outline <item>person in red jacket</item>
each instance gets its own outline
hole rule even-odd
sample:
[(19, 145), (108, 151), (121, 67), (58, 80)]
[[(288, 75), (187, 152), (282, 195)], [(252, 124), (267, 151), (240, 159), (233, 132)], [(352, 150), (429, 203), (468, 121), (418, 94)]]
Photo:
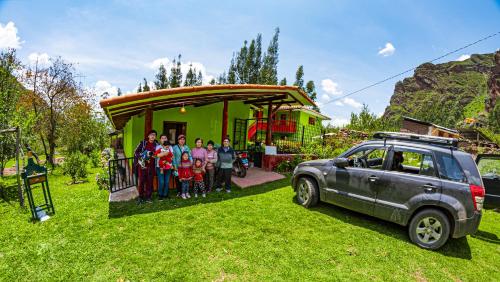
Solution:
[(195, 197), (198, 197), (198, 192), (201, 191), (202, 195), (202, 197), (206, 197), (205, 185), (204, 180), (205, 169), (203, 165), (203, 163), (201, 159), (195, 159), (195, 162), (193, 167), (194, 181), (194, 189), (193, 187)]
[(190, 184), (191, 180), (193, 177), (192, 162), (189, 158), (189, 154), (188, 152), (184, 152), (181, 156), (181, 161), (177, 168), (179, 181), (181, 182), (181, 186), (182, 190), (181, 197), (184, 199), (190, 198), (189, 189)]

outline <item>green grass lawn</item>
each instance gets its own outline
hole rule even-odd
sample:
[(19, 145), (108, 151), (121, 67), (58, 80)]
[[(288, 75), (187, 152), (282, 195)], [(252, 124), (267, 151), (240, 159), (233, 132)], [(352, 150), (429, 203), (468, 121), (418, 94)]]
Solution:
[(0, 200), (0, 280), (8, 281), (21, 280), (103, 280), (112, 281), (165, 280), (188, 281), (211, 280), (219, 281), (230, 280), (353, 280), (434, 281), (500, 281), (500, 214), (486, 210), (477, 236), (451, 240), (442, 250), (435, 252), (421, 249), (409, 242), (405, 228), (329, 205), (323, 204), (310, 210), (297, 205), (288, 179), (270, 184), (244, 190), (235, 189), (232, 194), (212, 194), (207, 199), (171, 200), (138, 206), (134, 203), (108, 204), (108, 192), (98, 190), (91, 175), (88, 183), (68, 186), (69, 178), (55, 173), (50, 178), (56, 214), (46, 222), (34, 224), (28, 222), (29, 212), (19, 208), (17, 202)]

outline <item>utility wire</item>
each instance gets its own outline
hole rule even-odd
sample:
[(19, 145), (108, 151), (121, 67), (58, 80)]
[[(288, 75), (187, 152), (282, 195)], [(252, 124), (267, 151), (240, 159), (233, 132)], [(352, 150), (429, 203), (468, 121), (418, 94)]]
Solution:
[[(415, 70), (418, 66), (416, 66), (399, 73), (369, 85), (357, 90), (350, 92), (347, 94), (329, 101), (320, 106), (321, 107), (322, 107), (333, 102), (338, 101), (347, 97), (363, 91), (383, 83), (387, 81), (407, 73)], [(428, 63), (432, 63), (436, 61), (465, 49), (476, 44), (489, 39), (500, 34), (500, 30), (499, 32), (494, 33), (468, 44), (445, 54), (429, 61)]]

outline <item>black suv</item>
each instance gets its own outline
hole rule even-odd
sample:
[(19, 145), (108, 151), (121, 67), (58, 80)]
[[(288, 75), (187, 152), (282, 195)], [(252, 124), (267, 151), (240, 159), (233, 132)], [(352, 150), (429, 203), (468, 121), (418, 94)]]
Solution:
[(419, 246), (428, 249), (438, 249), (446, 243), (449, 237), (457, 238), (475, 233), (480, 223), (485, 192), (482, 180), (475, 162), (470, 154), (457, 150), (457, 139), (391, 132), (379, 132), (374, 134), (374, 140), (365, 142), (352, 148), (333, 160), (314, 160), (301, 163), (295, 168), (292, 180), (292, 186), (296, 192), (298, 202), (305, 207), (314, 206), (319, 200), (383, 219), (408, 227), (410, 239)]

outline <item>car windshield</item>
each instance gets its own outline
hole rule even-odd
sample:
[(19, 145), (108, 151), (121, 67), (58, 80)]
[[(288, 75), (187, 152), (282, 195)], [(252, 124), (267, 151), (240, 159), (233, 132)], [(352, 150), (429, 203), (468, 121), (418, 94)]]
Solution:
[(479, 161), (477, 165), (480, 173), (482, 177), (487, 178), (496, 178), (500, 177), (500, 158), (492, 158), (484, 157), (479, 160)]

